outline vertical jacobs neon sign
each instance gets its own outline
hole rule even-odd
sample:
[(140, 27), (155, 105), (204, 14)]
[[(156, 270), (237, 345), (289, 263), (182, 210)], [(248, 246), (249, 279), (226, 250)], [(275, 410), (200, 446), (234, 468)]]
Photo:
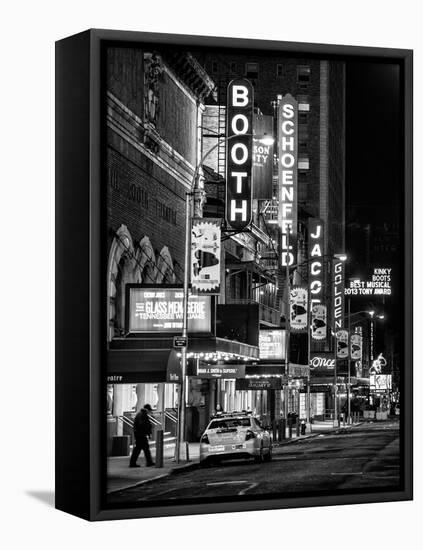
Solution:
[(252, 186), (252, 161), (253, 139), (252, 130), (253, 108), (253, 90), (251, 82), (246, 79), (237, 79), (229, 82), (227, 93), (227, 129), (226, 196), (226, 219), (231, 226), (236, 229), (242, 229), (249, 225), (251, 218)]
[(323, 259), (324, 229), (323, 222), (321, 219), (311, 218), (309, 220), (309, 240), (308, 244), (309, 254), (309, 279), (310, 301), (310, 307), (311, 307), (322, 302), (323, 292)]
[(278, 105), (278, 122), (279, 142), (278, 146), (279, 160), (279, 206), (278, 223), (281, 230), (281, 262), (282, 266), (293, 265), (296, 259), (297, 237), (297, 168), (298, 146), (297, 117), (298, 119), (298, 103), (289, 93), (281, 99)]

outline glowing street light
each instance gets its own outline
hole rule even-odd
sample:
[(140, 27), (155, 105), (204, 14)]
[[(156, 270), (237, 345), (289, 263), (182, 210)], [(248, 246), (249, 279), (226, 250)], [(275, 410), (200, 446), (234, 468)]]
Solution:
[(342, 253), (343, 254), (335, 254), (334, 256), (338, 259), (343, 262), (346, 262), (348, 258), (346, 254)]

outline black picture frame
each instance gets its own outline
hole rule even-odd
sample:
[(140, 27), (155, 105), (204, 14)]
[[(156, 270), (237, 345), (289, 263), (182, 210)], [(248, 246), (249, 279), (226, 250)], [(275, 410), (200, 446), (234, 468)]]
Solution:
[[(409, 50), (224, 38), (92, 29), (59, 41), (56, 45), (56, 385), (56, 508), (88, 520), (102, 520), (287, 508), (409, 500), (413, 498), (412, 455), (413, 411), (412, 392), (413, 307), (412, 280), (412, 146), (413, 142), (412, 103), (413, 53)], [(403, 280), (405, 341), (403, 361), (404, 369), (403, 387), (404, 397), (401, 414), (401, 449), (403, 476), (402, 489), (398, 491), (284, 498), (272, 498), (187, 504), (178, 504), (143, 507), (107, 508), (102, 497), (105, 480), (103, 459), (105, 442), (103, 421), (104, 383), (102, 367), (105, 357), (102, 336), (106, 320), (102, 302), (105, 294), (103, 245), (102, 144), (101, 136), (103, 115), (102, 92), (104, 69), (102, 62), (102, 47), (111, 43), (134, 44), (141, 43), (183, 46), (269, 51), (298, 55), (348, 59), (371, 59), (399, 64), (401, 77), (402, 134), (404, 193), (404, 263)], [(78, 407), (73, 405), (77, 395)]]

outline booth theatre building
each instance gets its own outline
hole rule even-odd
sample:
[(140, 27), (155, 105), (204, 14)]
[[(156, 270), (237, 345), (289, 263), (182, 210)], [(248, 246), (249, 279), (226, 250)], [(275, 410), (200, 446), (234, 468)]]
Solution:
[[(107, 53), (107, 227), (108, 234), (107, 265), (107, 309), (108, 451), (112, 453), (113, 437), (131, 433), (132, 419), (141, 406), (148, 402), (153, 408), (152, 421), (156, 427), (165, 430), (165, 440), (171, 440), (175, 434), (178, 399), (178, 355), (173, 346), (173, 337), (181, 333), (186, 194), (191, 188), (196, 177), (199, 181), (194, 198), (196, 216), (201, 217), (205, 194), (202, 188), (202, 171), (196, 169), (201, 157), (201, 135), (202, 117), (206, 99), (214, 93), (215, 85), (190, 53), (156, 52), (127, 48), (110, 48)], [(216, 405), (215, 381), (206, 367), (203, 378), (198, 377), (199, 357), (213, 358), (219, 372), (240, 376), (246, 371), (244, 366), (223, 368), (224, 358), (236, 358), (239, 362), (258, 358), (258, 318), (251, 315), (249, 333), (240, 340), (216, 337), (216, 311), (220, 312), (216, 296), (191, 297), (188, 308), (190, 368), (189, 387), (187, 393), (187, 437), (196, 440)]]
[[(344, 65), (327, 61), (222, 55), (216, 56), (176, 51), (115, 47), (107, 50), (107, 90), (106, 95), (107, 137), (107, 330), (108, 453), (123, 452), (112, 447), (121, 435), (130, 435), (133, 415), (146, 403), (151, 404), (153, 426), (165, 431), (165, 442), (172, 443), (176, 428), (181, 373), (177, 338), (182, 329), (186, 194), (193, 189), (192, 246), (208, 231), (215, 241), (209, 255), (192, 251), (190, 281), (192, 292), (188, 301), (188, 353), (186, 406), (186, 440), (196, 441), (219, 403), (224, 410), (252, 410), (268, 424), (295, 411), (300, 417), (324, 415), (332, 406), (330, 389), (333, 366), (326, 358), (333, 355), (330, 321), (321, 339), (308, 344), (307, 328), (300, 324), (301, 303), (295, 304), (299, 319), (288, 314), (291, 289), (319, 288), (315, 302), (330, 311), (332, 300), (332, 255), (344, 251)], [(320, 269), (310, 269), (315, 238), (319, 238)], [(205, 280), (211, 292), (204, 292), (198, 279), (207, 259), (210, 270)], [(245, 85), (248, 95), (238, 89), (238, 101), (230, 105), (227, 91)], [(307, 402), (305, 388), (311, 382), (311, 396)]]

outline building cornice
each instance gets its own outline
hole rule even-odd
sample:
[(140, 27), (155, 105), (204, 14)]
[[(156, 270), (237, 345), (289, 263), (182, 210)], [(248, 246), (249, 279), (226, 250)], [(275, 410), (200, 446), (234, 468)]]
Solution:
[[(190, 189), (195, 170), (194, 166), (164, 140), (159, 136), (154, 127), (143, 123), (141, 119), (121, 102), (111, 93), (107, 91), (107, 126), (133, 147), (187, 188)], [(145, 144), (150, 142), (152, 150)]]

